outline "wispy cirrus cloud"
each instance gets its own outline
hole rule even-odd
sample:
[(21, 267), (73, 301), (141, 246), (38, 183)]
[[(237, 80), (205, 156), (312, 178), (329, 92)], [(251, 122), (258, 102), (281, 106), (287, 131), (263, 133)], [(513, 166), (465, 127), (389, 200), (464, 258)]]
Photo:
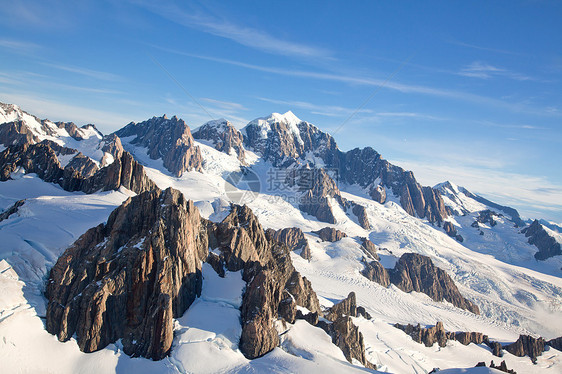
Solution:
[[(275, 104), (280, 105), (286, 106), (288, 110), (294, 108), (298, 108), (305, 109), (311, 111), (311, 113), (331, 117), (343, 117), (355, 112), (357, 110), (354, 108), (348, 108), (340, 106), (326, 105), (321, 105), (303, 101), (291, 100), (280, 100), (262, 97), (257, 97), (259, 100)], [(358, 111), (361, 113), (372, 113), (372, 110), (367, 109), (363, 109)]]
[(12, 52), (23, 54), (29, 54), (34, 52), (40, 49), (41, 47), (40, 45), (33, 43), (19, 40), (2, 38), (0, 41), (0, 49)]
[(231, 110), (248, 110), (242, 104), (233, 102), (217, 100), (218, 99), (206, 98), (200, 98), (201, 101), (211, 104), (224, 109)]
[(456, 40), (448, 40), (447, 43), (451, 44), (468, 48), (497, 53), (513, 55), (519, 55), (521, 54), (515, 52), (503, 49), (490, 47), (483, 46), (467, 43)]
[(515, 80), (524, 81), (532, 80), (536, 80), (536, 79), (526, 75), (511, 71), (507, 69), (497, 67), (481, 61), (475, 61), (470, 64), (462, 68), (458, 73), (458, 75), (469, 77), (479, 78), (484, 79), (489, 79), (495, 77), (503, 77)]
[(259, 29), (238, 25), (230, 20), (224, 19), (214, 16), (200, 8), (196, 8), (192, 5), (186, 4), (179, 4), (175, 2), (157, 3), (141, 0), (133, 1), (133, 3), (142, 7), (159, 16), (186, 27), (231, 40), (239, 44), (265, 52), (280, 55), (297, 57), (333, 59), (332, 52), (326, 49), (292, 41), (284, 40)]
[(562, 114), (558, 111), (550, 111), (545, 108), (541, 108), (502, 100), (485, 96), (462, 91), (419, 85), (407, 84), (368, 77), (354, 76), (343, 74), (330, 73), (314, 71), (299, 70), (257, 65), (234, 60), (217, 57), (194, 54), (157, 46), (151, 46), (161, 50), (188, 57), (225, 64), (268, 73), (293, 77), (338, 82), (354, 85), (359, 85), (377, 87), (405, 93), (409, 93), (440, 97), (468, 102), (495, 107), (517, 113), (525, 113), (543, 116), (561, 116)]
[(60, 64), (56, 63), (46, 62), (39, 62), (43, 65), (59, 70), (77, 74), (91, 78), (99, 80), (110, 81), (118, 81), (123, 79), (120, 76), (112, 73), (101, 71), (80, 67)]

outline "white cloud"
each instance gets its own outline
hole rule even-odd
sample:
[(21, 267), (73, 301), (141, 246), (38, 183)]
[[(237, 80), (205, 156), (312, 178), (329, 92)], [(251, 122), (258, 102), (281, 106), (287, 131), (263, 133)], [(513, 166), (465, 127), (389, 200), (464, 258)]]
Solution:
[(111, 81), (116, 81), (123, 79), (119, 76), (111, 73), (89, 69), (81, 67), (72, 66), (54, 63), (46, 62), (41, 62), (41, 64), (50, 67), (60, 70), (77, 74), (96, 79), (100, 80)]
[(290, 56), (310, 58), (325, 58), (332, 59), (331, 54), (328, 50), (300, 43), (283, 40), (269, 34), (264, 31), (249, 27), (237, 25), (228, 20), (218, 18), (213, 16), (201, 9), (195, 9), (194, 5), (183, 4), (179, 5), (173, 2), (161, 3), (161, 2), (132, 1), (137, 4), (156, 14), (178, 24), (210, 34), (231, 40), (242, 45), (269, 53)]
[(299, 108), (308, 110), (315, 114), (333, 117), (347, 116), (355, 112), (362, 113), (372, 113), (372, 111), (368, 109), (364, 109), (358, 110), (354, 108), (348, 108), (339, 106), (325, 105), (320, 105), (308, 102), (292, 100), (278, 100), (269, 98), (261, 97), (257, 97), (257, 99), (267, 102), (279, 105), (282, 105), (286, 107), (286, 110), (291, 110), (294, 108)]
[(495, 107), (499, 109), (507, 110), (517, 113), (524, 113), (543, 116), (561, 116), (562, 113), (558, 111), (549, 111), (544, 108), (534, 107), (461, 91), (417, 85), (406, 84), (380, 79), (365, 77), (350, 76), (343, 74), (329, 73), (280, 68), (256, 65), (242, 62), (231, 59), (226, 59), (208, 56), (193, 54), (157, 46), (152, 46), (161, 50), (180, 55), (244, 68), (259, 71), (280, 75), (312, 79), (331, 81), (354, 85), (372, 86), (378, 89), (383, 88), (405, 93), (409, 93), (440, 97), (448, 99), (452, 99)]
[(535, 80), (534, 78), (515, 72), (502, 68), (497, 67), (480, 61), (475, 61), (469, 65), (462, 68), (458, 74), (464, 76), (477, 78), (486, 79), (499, 76), (521, 81), (531, 80)]

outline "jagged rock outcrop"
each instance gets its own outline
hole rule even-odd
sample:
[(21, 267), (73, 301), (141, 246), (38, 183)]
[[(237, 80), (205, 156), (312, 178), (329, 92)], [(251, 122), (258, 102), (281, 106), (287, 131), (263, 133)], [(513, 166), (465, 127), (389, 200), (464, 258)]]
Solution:
[(508, 369), (508, 368), (506, 363), (504, 359), (500, 364), (501, 365), (495, 365), (493, 360), (491, 362), (489, 367), (492, 368), (499, 370), (499, 371), (511, 374), (517, 374), (517, 372), (512, 369)]
[(478, 224), (488, 224), (492, 227), (496, 226), (497, 222), (494, 218), (494, 216), (498, 217), (503, 216), (490, 210), (482, 210), (484, 211), (480, 211), (478, 216), (473, 224), (477, 224), (473, 227), (478, 227)]
[(418, 343), (423, 343), (426, 347), (431, 347), (436, 341), (440, 347), (445, 347), (448, 339), (455, 334), (447, 333), (444, 329), (443, 322), (436, 322), (438, 323), (434, 326), (426, 328), (422, 328), (419, 324), (415, 326), (410, 324), (406, 325), (395, 324), (394, 327), (403, 330), (407, 334), (412, 337), (412, 339)]
[(288, 172), (285, 181), (286, 185), (295, 188), (302, 193), (299, 199), (299, 209), (304, 212), (316, 217), (319, 221), (330, 223), (335, 223), (337, 222), (332, 209), (332, 204), (338, 204), (344, 208), (346, 204), (335, 182), (323, 168), (312, 168), (307, 164), (300, 168), (293, 169)]
[(361, 149), (357, 148), (345, 153), (339, 151), (337, 160), (335, 165), (330, 164), (331, 167), (336, 167), (339, 171), (340, 179), (350, 184), (357, 184), (366, 189), (376, 202), (386, 201), (386, 188), (390, 189), (400, 200), (402, 207), (411, 215), (427, 219), (431, 222), (441, 223), (447, 215), (443, 200), (439, 192), (429, 187), (422, 187), (415, 179), (413, 173), (391, 164), (382, 158), (380, 154), (369, 147)]
[(537, 338), (527, 335), (520, 335), (517, 341), (504, 347), (505, 350), (518, 357), (529, 356), (534, 364), (537, 362), (537, 357), (541, 355), (544, 350), (546, 342), (542, 337)]
[(304, 235), (301, 229), (296, 227), (277, 230), (269, 229), (268, 228), (267, 233), (275, 240), (284, 244), (288, 246), (290, 250), (296, 252), (305, 259), (310, 260), (311, 258), (311, 250), (307, 240)]
[(302, 306), (314, 313), (322, 315), (318, 300), (309, 281), (298, 273), (293, 267), (288, 247), (274, 239), (272, 231), (265, 233), (256, 217), (248, 207), (233, 205), (230, 214), (219, 224), (207, 223), (209, 232), (209, 247), (218, 249), (220, 260), (229, 271), (243, 270), (243, 279), (248, 283), (242, 300), (241, 312), (242, 332), (239, 347), (243, 354), (250, 359), (260, 357), (275, 347), (279, 342), (274, 322), (279, 316), (292, 323), (296, 317), (296, 305)]
[(342, 316), (346, 316), (357, 317), (357, 309), (356, 296), (354, 292), (350, 292), (347, 297), (338, 303), (332, 306), (329, 311), (325, 315), (326, 319), (333, 322)]
[(243, 134), (238, 130), (228, 121), (224, 119), (209, 121), (194, 131), (192, 135), (195, 139), (208, 141), (218, 150), (225, 153), (230, 154), (234, 151), (241, 163), (246, 164), (245, 159), (245, 151), (243, 145)]
[(386, 191), (385, 187), (380, 185), (375, 185), (377, 186), (373, 186), (370, 190), (370, 195), (373, 200), (381, 204), (385, 203), (387, 198)]
[(158, 360), (167, 355), (171, 347), (173, 338), (173, 318), (180, 317), (200, 293), (202, 284), (201, 261), (206, 258), (208, 250), (207, 237), (197, 209), (191, 201), (187, 201), (179, 191), (168, 189), (164, 191), (153, 190), (128, 199), (110, 215), (107, 222), (89, 230), (76, 241), (59, 259), (51, 270), (47, 284), (46, 295), (48, 302), (46, 320), (47, 331), (56, 335), (60, 341), (67, 341), (75, 334), (80, 349), (85, 352), (96, 351), (121, 338), (125, 353), (134, 356), (142, 356)]
[(544, 229), (544, 227), (536, 219), (532, 224), (520, 231), (528, 238), (528, 242), (538, 248), (538, 252), (533, 256), (538, 260), (545, 260), (553, 256), (562, 255), (562, 251), (560, 243)]
[(338, 241), (348, 236), (347, 235), (347, 234), (341, 231), (331, 227), (325, 227), (317, 231), (313, 231), (311, 232), (319, 236), (319, 238), (323, 241), (333, 242)]
[(368, 220), (366, 209), (364, 206), (351, 202), (353, 214), (357, 217), (359, 225), (364, 229), (366, 230), (370, 230), (371, 226)]
[(460, 308), (479, 314), (479, 310), (477, 306), (462, 296), (450, 276), (443, 270), (435, 266), (429, 257), (413, 253), (405, 253), (399, 259), (394, 269), (390, 270), (390, 279), (392, 283), (405, 292), (415, 291), (424, 293), (436, 301), (446, 300)]
[(123, 128), (114, 133), (122, 138), (136, 136), (130, 143), (147, 148), (147, 154), (153, 159), (162, 159), (164, 165), (170, 172), (176, 176), (181, 176), (184, 172), (191, 171), (202, 171), (202, 158), (200, 150), (195, 144), (190, 130), (188, 126), (183, 120), (179, 119), (175, 116), (169, 119), (165, 116), (160, 117), (154, 117), (146, 121), (138, 123), (132, 122)]
[(486, 343), (491, 350), (492, 350), (492, 354), (498, 357), (502, 357), (503, 355), (503, 347), (501, 343), (497, 342), (493, 341), (495, 342), (489, 341), (491, 342)]
[(395, 324), (394, 326), (412, 337), (413, 340), (430, 348), (436, 341), (440, 347), (445, 347), (448, 340), (454, 340), (459, 341), (462, 345), (467, 345), (471, 343), (477, 344), (488, 343), (488, 337), (482, 333), (476, 332), (448, 332), (445, 330), (442, 322), (437, 322), (435, 326), (424, 328), (419, 325), (421, 324), (413, 325), (409, 324), (407, 325)]
[(26, 200), (18, 200), (16, 202), (1, 213), (0, 214), (0, 221), (7, 219), (13, 214), (17, 213), (20, 207), (24, 205), (25, 201)]
[(6, 146), (17, 145), (30, 144), (39, 142), (40, 140), (38, 136), (32, 132), (30, 128), (26, 125), (23, 120), (13, 121), (14, 122), (5, 123), (0, 126), (0, 143)]
[(351, 317), (358, 317), (358, 308), (356, 304), (356, 296), (354, 292), (350, 292), (345, 299), (331, 307), (325, 315), (326, 319), (333, 322), (329, 323), (319, 323), (318, 326), (324, 329), (332, 338), (332, 342), (340, 348), (349, 362), (351, 362), (355, 359), (362, 363), (365, 367), (375, 369), (377, 367), (371, 363), (366, 359), (365, 352), (365, 347), (362, 334), (357, 327), (353, 323)]
[[(58, 184), (67, 191), (82, 191), (86, 193), (91, 193), (101, 190), (108, 191), (117, 189), (122, 186), (136, 193), (140, 193), (153, 189), (157, 186), (147, 177), (142, 166), (127, 152), (122, 153), (120, 157), (106, 167), (99, 169), (90, 159), (73, 149), (61, 146), (51, 141), (45, 140), (40, 143), (34, 144), (24, 144), (20, 146), (11, 146), (0, 153), (0, 181), (8, 180), (13, 172), (20, 167), (24, 169), (26, 173), (35, 173), (44, 181)], [(77, 153), (63, 169), (57, 155), (70, 155)]]
[(459, 242), (463, 242), (463, 237), (459, 234), (458, 233), (454, 225), (449, 221), (445, 221), (443, 224), (443, 228), (447, 235), (454, 238)]
[(365, 267), (360, 273), (370, 280), (380, 284), (385, 287), (388, 287), (390, 284), (390, 277), (388, 271), (384, 268), (380, 262), (376, 261), (370, 261), (362, 260)]
[(545, 343), (556, 350), (562, 351), (562, 335), (561, 337), (555, 338), (550, 340)]
[(377, 249), (375, 245), (372, 241), (365, 237), (361, 238), (363, 252), (364, 251), (367, 255), (367, 256), (371, 257), (374, 259), (378, 260), (380, 259), (377, 253)]

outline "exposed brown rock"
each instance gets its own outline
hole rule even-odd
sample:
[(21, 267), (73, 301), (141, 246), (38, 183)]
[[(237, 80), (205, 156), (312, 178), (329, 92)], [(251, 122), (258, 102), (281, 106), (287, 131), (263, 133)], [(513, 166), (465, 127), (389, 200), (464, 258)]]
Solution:
[(316, 231), (312, 231), (312, 233), (317, 234), (323, 242), (324, 241), (333, 242), (338, 241), (348, 236), (347, 235), (347, 234), (334, 228), (330, 227), (325, 227), (320, 230)]
[(425, 346), (430, 347), (436, 342), (438, 343), (440, 347), (445, 347), (448, 339), (455, 334), (447, 333), (444, 329), (442, 322), (436, 322), (438, 323), (434, 326), (426, 328), (422, 328), (419, 324), (416, 326), (410, 324), (406, 325), (395, 324), (394, 327), (403, 330), (407, 335), (411, 336), (414, 341), (425, 344)]
[(299, 209), (304, 212), (316, 217), (319, 221), (330, 223), (337, 223), (333, 213), (329, 198), (334, 198), (344, 208), (345, 202), (340, 193), (334, 180), (321, 168), (311, 168), (306, 165), (299, 169), (292, 170), (288, 174), (286, 183), (290, 186), (298, 186), (299, 191), (304, 191), (299, 202)]
[(25, 201), (26, 200), (17, 200), (13, 205), (9, 207), (1, 213), (0, 214), (0, 221), (7, 219), (13, 214), (17, 213), (20, 207), (24, 205)]
[(365, 356), (365, 347), (362, 334), (359, 330), (357, 326), (355, 326), (349, 316), (339, 316), (331, 325), (332, 342), (340, 348), (349, 362), (352, 362), (353, 359), (357, 360), (363, 364), (366, 368), (376, 369), (376, 366), (368, 361)]
[(181, 316), (201, 291), (201, 261), (206, 258), (208, 249), (207, 237), (198, 212), (191, 201), (187, 201), (179, 191), (169, 189), (165, 191), (155, 190), (130, 198), (111, 214), (107, 222), (89, 230), (74, 243), (59, 259), (50, 272), (46, 293), (48, 301), (46, 324), (48, 332), (56, 335), (60, 341), (67, 341), (75, 334), (81, 351), (89, 352), (96, 351), (121, 338), (125, 353), (134, 356), (143, 356), (158, 360), (168, 355), (173, 339), (173, 319)]
[(274, 240), (282, 243), (288, 246), (290, 250), (299, 253), (299, 255), (305, 259), (310, 260), (311, 258), (311, 250), (309, 246), (308, 242), (303, 233), (301, 229), (296, 227), (287, 228), (275, 231), (276, 230), (268, 229), (267, 232)]
[(545, 340), (541, 337), (537, 338), (527, 335), (520, 335), (517, 341), (511, 344), (504, 347), (505, 350), (518, 357), (529, 356), (534, 364), (537, 362), (537, 357), (541, 355), (544, 350), (546, 344)]
[(536, 246), (539, 251), (534, 255), (537, 260), (545, 260), (548, 258), (558, 255), (562, 255), (562, 250), (560, 245), (555, 238), (551, 236), (536, 219), (531, 225), (523, 229), (521, 232), (525, 234), (525, 236), (529, 238), (528, 241), (531, 244)]
[(491, 350), (492, 350), (492, 354), (498, 357), (502, 357), (503, 355), (503, 347), (500, 342), (490, 341), (486, 343)]
[(202, 171), (202, 158), (200, 150), (195, 144), (190, 130), (188, 126), (183, 120), (179, 119), (175, 116), (169, 119), (165, 116), (161, 117), (154, 117), (146, 121), (137, 123), (132, 122), (123, 128), (114, 133), (122, 138), (132, 136), (136, 136), (130, 143), (145, 147), (150, 158), (155, 159), (162, 159), (165, 167), (176, 176), (181, 176), (184, 172), (191, 171)]
[(514, 370), (510, 369), (508, 369), (505, 360), (504, 360), (500, 363), (501, 364), (496, 366), (494, 363), (494, 361), (491, 361), (490, 366), (490, 368), (493, 368), (498, 370), (504, 372), (511, 374), (517, 374)]
[(357, 317), (357, 311), (356, 296), (354, 292), (350, 292), (347, 297), (340, 302), (331, 307), (328, 313), (326, 313), (325, 318), (331, 321), (335, 321), (338, 317), (343, 316), (348, 316)]
[(386, 201), (387, 196), (386, 195), (386, 191), (385, 187), (380, 185), (376, 185), (371, 188), (370, 193), (371, 198), (375, 201), (383, 205)]
[[(44, 181), (58, 184), (67, 191), (82, 191), (86, 193), (91, 193), (101, 190), (115, 190), (122, 186), (136, 193), (140, 193), (153, 189), (157, 186), (147, 177), (142, 166), (127, 152), (122, 153), (122, 156), (108, 166), (98, 170), (96, 165), (92, 161), (73, 149), (61, 146), (51, 141), (46, 140), (36, 144), (26, 144), (19, 146), (11, 146), (0, 153), (0, 181), (10, 179), (10, 174), (20, 167), (24, 168), (26, 173), (35, 173)], [(63, 169), (56, 155), (67, 155), (77, 153), (67, 166)]]
[(361, 205), (355, 203), (351, 203), (352, 207), (352, 211), (358, 219), (359, 225), (363, 228), (367, 230), (370, 230), (371, 226), (368, 220), (368, 219), (365, 207)]
[(463, 237), (459, 234), (453, 224), (449, 221), (445, 221), (443, 224), (443, 228), (447, 235), (456, 239), (457, 241), (462, 242), (464, 241)]
[(243, 145), (243, 137), (240, 131), (239, 131), (227, 120), (222, 119), (220, 120), (212, 121), (208, 122), (193, 132), (193, 137), (196, 139), (200, 139), (210, 141), (216, 149), (227, 154), (235, 153), (240, 161), (245, 165), (245, 151)]
[(39, 138), (33, 133), (23, 120), (19, 120), (13, 122), (5, 123), (0, 126), (0, 144), (7, 146), (29, 144), (31, 144), (39, 142)]
[(380, 259), (376, 251), (377, 251), (376, 245), (370, 240), (366, 237), (362, 237), (361, 239), (362, 243), (362, 248), (366, 254), (374, 259), (378, 260)]
[(364, 259), (363, 263), (365, 266), (361, 273), (368, 279), (375, 282), (380, 284), (385, 287), (388, 287), (390, 284), (390, 277), (388, 271), (378, 261), (374, 261), (368, 262)]
[(546, 344), (553, 348), (557, 350), (562, 351), (562, 336), (560, 337), (549, 340)]
[(436, 301), (446, 300), (460, 308), (479, 314), (479, 310), (477, 306), (462, 296), (450, 276), (443, 270), (435, 266), (429, 257), (413, 253), (405, 253), (399, 259), (394, 269), (390, 271), (390, 281), (406, 293), (411, 291), (422, 292), (426, 294)]
[(402, 330), (411, 337), (416, 342), (425, 344), (427, 347), (431, 347), (436, 341), (440, 347), (445, 347), (448, 340), (455, 340), (460, 342), (461, 344), (466, 345), (472, 343), (476, 344), (489, 343), (488, 337), (480, 332), (449, 332), (445, 331), (444, 326), (442, 322), (437, 322), (435, 326), (424, 328), (419, 325), (421, 324), (415, 325), (408, 324), (408, 325), (395, 324), (394, 327)]

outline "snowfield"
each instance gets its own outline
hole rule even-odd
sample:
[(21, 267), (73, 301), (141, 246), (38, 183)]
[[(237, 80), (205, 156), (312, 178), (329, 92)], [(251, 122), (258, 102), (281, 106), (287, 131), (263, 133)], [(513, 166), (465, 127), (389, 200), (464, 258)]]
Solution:
[[(345, 186), (342, 196), (365, 207), (372, 229), (366, 230), (358, 225), (355, 217), (331, 201), (338, 223), (330, 225), (301, 212), (290, 191), (282, 199), (273, 192), (256, 194), (248, 204), (265, 228), (279, 229), (296, 226), (303, 230), (311, 248), (312, 259), (308, 261), (292, 252), (291, 257), (297, 270), (311, 281), (322, 305), (328, 307), (344, 298), (352, 291), (356, 292), (358, 305), (364, 306), (373, 319), (353, 318), (364, 336), (367, 358), (383, 372), (402, 373), (428, 373), (434, 368), (441, 368), (443, 373), (496, 373), (493, 369), (473, 367), (480, 361), (506, 362), (508, 367), (520, 373), (561, 373), (562, 353), (551, 348), (538, 357), (536, 366), (528, 357), (516, 357), (506, 352), (503, 358), (494, 357), (487, 346), (448, 341), (446, 348), (424, 346), (415, 342), (403, 332), (393, 327), (394, 323), (432, 325), (441, 320), (448, 331), (477, 331), (488, 335), (492, 341), (514, 342), (520, 334), (540, 335), (549, 340), (562, 335), (562, 282), (560, 257), (537, 263), (533, 256), (536, 251), (507, 219), (499, 218), (496, 227), (482, 227), (483, 236), (471, 224), (482, 206), (464, 200), (473, 212), (452, 219), (465, 242), (460, 243), (429, 223), (409, 215), (391, 198), (383, 205), (366, 198), (357, 186)], [(248, 361), (237, 348), (241, 330), (239, 319), (244, 284), (240, 273), (228, 273), (221, 279), (208, 264), (203, 264), (203, 293), (175, 323), (176, 334), (171, 356), (158, 362), (126, 356), (117, 342), (97, 352), (88, 354), (80, 352), (74, 338), (63, 344), (44, 329), (45, 301), (42, 292), (48, 271), (65, 249), (88, 229), (106, 221), (111, 211), (133, 194), (128, 189), (90, 194), (66, 192), (56, 185), (44, 182), (32, 174), (24, 175), (20, 172), (12, 180), (0, 183), (0, 207), (3, 211), (18, 200), (26, 199), (19, 211), (0, 223), (0, 367), (2, 372), (111, 373), (214, 373), (221, 372), (254, 373), (269, 372), (278, 373), (297, 372), (316, 373), (373, 372), (358, 365), (350, 364), (324, 331), (298, 319), (294, 325), (278, 323), (281, 345), (261, 358)], [(360, 237), (367, 237), (378, 246), (382, 264), (391, 268), (402, 253), (411, 252), (427, 255), (452, 277), (463, 295), (478, 305), (482, 315), (475, 315), (445, 302), (435, 302), (424, 294), (403, 292), (394, 286), (386, 288), (363, 277), (359, 272), (363, 269)], [(227, 215), (232, 194), (227, 192), (226, 175), (242, 170), (237, 157), (219, 152), (209, 145), (198, 142), (205, 162), (203, 172), (189, 172), (176, 179), (163, 166), (161, 160), (150, 160), (145, 149), (133, 146), (125, 137), (123, 144), (145, 167), (147, 174), (161, 188), (174, 187), (196, 203), (204, 217), (218, 222)], [(312, 231), (331, 225), (349, 236), (335, 243), (323, 242)], [(247, 150), (254, 171), (266, 186), (269, 165)]]

